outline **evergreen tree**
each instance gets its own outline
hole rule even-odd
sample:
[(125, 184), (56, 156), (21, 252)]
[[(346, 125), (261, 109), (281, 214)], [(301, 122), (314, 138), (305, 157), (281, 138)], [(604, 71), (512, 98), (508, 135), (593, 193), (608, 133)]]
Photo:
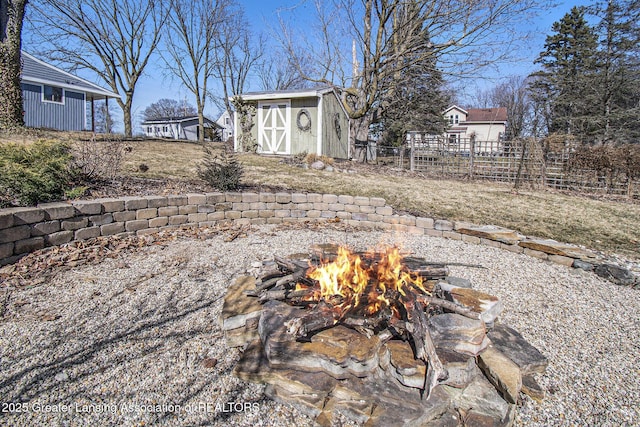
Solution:
[(600, 35), (600, 48), (597, 55), (598, 73), (595, 88), (599, 98), (597, 115), (598, 131), (595, 136), (597, 141), (605, 144), (615, 142), (621, 143), (637, 141), (640, 136), (640, 67), (638, 22), (640, 5), (639, 1), (629, 1), (609, 0), (604, 8), (596, 7), (591, 9), (592, 13), (601, 18), (597, 28)]
[[(446, 128), (446, 123), (442, 114), (450, 102), (450, 97), (444, 89), (444, 80), (441, 72), (437, 67), (435, 54), (430, 55), (429, 50), (431, 45), (428, 32), (420, 22), (424, 18), (419, 14), (420, 6), (414, 1), (409, 1), (398, 7), (394, 16), (393, 58), (395, 71), (381, 82), (382, 94), (378, 117), (384, 130), (383, 143), (391, 145), (399, 144), (407, 131), (422, 131), (434, 134), (442, 134)], [(406, 49), (406, 40), (418, 40), (416, 49)]]
[(597, 97), (593, 90), (596, 76), (596, 60), (597, 36), (594, 29), (586, 22), (584, 8), (574, 7), (561, 20), (553, 24), (552, 29), (554, 33), (546, 38), (544, 49), (535, 62), (542, 65), (542, 71), (535, 73), (534, 91), (541, 93), (548, 99), (550, 112), (549, 132), (576, 136), (586, 142), (592, 138), (597, 126), (593, 119), (597, 104)]

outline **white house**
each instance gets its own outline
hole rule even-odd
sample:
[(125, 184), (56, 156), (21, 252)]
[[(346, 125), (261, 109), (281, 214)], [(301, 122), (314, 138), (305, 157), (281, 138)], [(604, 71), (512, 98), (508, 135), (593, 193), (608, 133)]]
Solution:
[(221, 135), (222, 141), (226, 141), (233, 136), (233, 129), (234, 125), (233, 122), (233, 118), (226, 109), (215, 122), (221, 127)]
[(454, 105), (445, 110), (444, 115), (450, 126), (447, 131), (447, 135), (449, 140), (473, 139), (478, 142), (498, 142), (503, 140), (506, 131), (507, 121), (507, 110), (503, 107), (493, 108), (471, 109), (466, 110), (460, 107)]
[[(198, 116), (180, 117), (179, 118), (173, 117), (142, 121), (142, 128), (145, 136), (156, 138), (167, 138), (181, 140), (198, 141), (199, 137)], [(217, 140), (216, 131), (221, 128), (217, 123), (206, 117), (204, 119), (205, 135), (205, 139), (212, 140)]]

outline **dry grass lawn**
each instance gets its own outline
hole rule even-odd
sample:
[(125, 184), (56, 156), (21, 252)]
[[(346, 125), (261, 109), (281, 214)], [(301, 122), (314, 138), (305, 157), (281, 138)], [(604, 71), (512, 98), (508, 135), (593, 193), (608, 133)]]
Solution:
[[(256, 188), (277, 188), (299, 191), (382, 197), (397, 210), (429, 217), (472, 222), (478, 224), (492, 224), (517, 230), (524, 234), (577, 244), (611, 253), (617, 253), (635, 259), (640, 259), (640, 202), (625, 199), (605, 200), (554, 191), (526, 189), (515, 194), (511, 184), (501, 184), (484, 181), (463, 181), (431, 179), (389, 169), (346, 163), (336, 163), (340, 170), (353, 169), (354, 173), (339, 173), (304, 169), (284, 163), (281, 158), (243, 154), (238, 157), (244, 166), (243, 184)], [(198, 165), (204, 154), (199, 144), (156, 141), (132, 141), (127, 144), (133, 149), (126, 154), (122, 172), (127, 175), (152, 178), (196, 178)], [(0, 135), (0, 141), (28, 142), (43, 137), (43, 133), (34, 132), (12, 138)], [(74, 140), (74, 136), (67, 133), (45, 134), (48, 139)], [(145, 173), (139, 171), (141, 163), (149, 167)], [(222, 150), (221, 143), (214, 146)]]

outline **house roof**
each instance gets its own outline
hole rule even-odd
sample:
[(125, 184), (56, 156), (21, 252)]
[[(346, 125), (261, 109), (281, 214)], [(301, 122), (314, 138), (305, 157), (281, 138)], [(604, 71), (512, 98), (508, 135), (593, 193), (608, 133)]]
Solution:
[(108, 98), (120, 98), (120, 95), (103, 88), (97, 85), (54, 66), (34, 57), (27, 52), (21, 51), (22, 63), (21, 80), (25, 82), (55, 86), (74, 91), (85, 93), (96, 100)]
[(467, 110), (464, 109), (456, 105), (452, 105), (443, 112), (443, 114), (445, 114), (450, 111), (454, 109), (455, 109), (462, 112), (466, 114), (468, 114)]
[[(142, 122), (142, 125), (158, 124), (162, 124), (181, 123), (191, 121), (198, 121), (198, 116), (187, 116), (185, 117), (169, 117), (159, 118), (151, 120), (146, 120)], [(207, 117), (204, 117), (205, 125), (206, 127), (207, 125), (221, 128), (223, 127), (216, 123), (212, 120)]]
[(504, 107), (499, 107), (497, 108), (469, 109), (467, 117), (466, 122), (507, 122), (507, 109)]
[(283, 90), (277, 91), (271, 91), (251, 92), (245, 93), (240, 95), (243, 100), (248, 101), (272, 99), (286, 99), (295, 98), (316, 97), (333, 91), (332, 86), (323, 86), (321, 87), (306, 89)]

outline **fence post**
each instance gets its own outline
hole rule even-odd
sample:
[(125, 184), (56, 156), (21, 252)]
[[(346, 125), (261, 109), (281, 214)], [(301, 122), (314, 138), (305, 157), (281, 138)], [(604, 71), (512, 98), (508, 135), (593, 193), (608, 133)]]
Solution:
[(414, 171), (415, 166), (414, 159), (415, 139), (415, 133), (412, 132), (410, 138), (410, 171)]
[(475, 138), (473, 137), (469, 139), (470, 147), (470, 151), (469, 172), (469, 178), (472, 179), (474, 174), (474, 167), (475, 147)]

